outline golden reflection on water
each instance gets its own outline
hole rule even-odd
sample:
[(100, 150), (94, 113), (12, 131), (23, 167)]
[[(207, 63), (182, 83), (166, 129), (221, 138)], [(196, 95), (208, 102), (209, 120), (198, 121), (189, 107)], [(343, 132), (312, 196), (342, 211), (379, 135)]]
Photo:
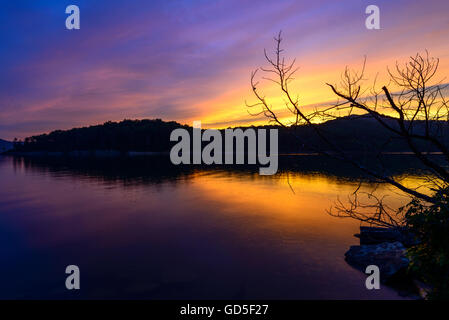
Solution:
[[(130, 174), (106, 173), (97, 169), (84, 171), (62, 167), (57, 170), (53, 166), (13, 165), (5, 160), (0, 166), (0, 171), (4, 184), (0, 191), (0, 221), (14, 237), (7, 244), (14, 249), (14, 255), (6, 256), (2, 270), (14, 280), (15, 270), (42, 260), (50, 269), (41, 268), (38, 278), (51, 289), (59, 264), (78, 260), (94, 279), (103, 279), (105, 270), (109, 276), (122, 279), (127, 290), (139, 286), (143, 298), (233, 298), (237, 293), (243, 298), (399, 298), (393, 290), (367, 291), (364, 286), (364, 274), (349, 267), (344, 260), (344, 253), (350, 246), (359, 243), (352, 235), (357, 232), (360, 222), (349, 219), (337, 219), (326, 212), (339, 197), (343, 199), (359, 186), (355, 180), (312, 172), (296, 172), (280, 173), (274, 176), (260, 176), (256, 173), (216, 169), (198, 170), (180, 176), (151, 180)], [(97, 285), (102, 292), (87, 292), (94, 297), (128, 297), (116, 292), (116, 284), (106, 281)], [(393, 205), (403, 204), (406, 198), (395, 193), (386, 185), (379, 185), (376, 192), (389, 192)], [(188, 282), (183, 291), (169, 291), (171, 283)], [(12, 280), (3, 285), (15, 290), (17, 284)], [(419, 178), (407, 177), (407, 183), (418, 183)], [(375, 186), (366, 184), (360, 189), (368, 191)], [(27, 273), (30, 282), (36, 276), (31, 273)], [(30, 290), (24, 281), (23, 290)], [(32, 296), (40, 297), (39, 292)]]
[[(237, 207), (249, 212), (256, 212), (260, 215), (275, 215), (279, 218), (296, 219), (317, 223), (322, 223), (329, 221), (329, 217), (324, 213), (332, 207), (337, 199), (345, 200), (346, 196), (353, 194), (359, 186), (357, 182), (346, 179), (339, 179), (335, 177), (320, 174), (286, 173), (271, 177), (253, 175), (249, 178), (222, 172), (203, 172), (192, 175), (192, 186), (197, 189), (207, 197), (217, 202), (222, 206), (228, 208)], [(366, 183), (360, 188), (359, 192), (368, 192), (375, 190), (376, 194), (388, 194), (388, 203), (392, 206), (402, 206), (410, 200), (404, 194), (387, 185), (377, 185)], [(408, 177), (404, 183), (409, 186), (418, 185), (422, 180), (418, 177)]]

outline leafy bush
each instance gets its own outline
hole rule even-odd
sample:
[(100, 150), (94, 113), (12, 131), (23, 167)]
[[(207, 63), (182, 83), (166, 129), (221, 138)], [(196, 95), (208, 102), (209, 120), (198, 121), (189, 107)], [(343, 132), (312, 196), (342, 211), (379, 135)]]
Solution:
[(436, 203), (429, 206), (418, 200), (413, 200), (407, 207), (405, 218), (406, 224), (419, 240), (418, 244), (408, 249), (408, 255), (410, 259), (410, 270), (433, 288), (427, 297), (430, 299), (449, 299), (449, 188), (438, 190), (434, 197)]

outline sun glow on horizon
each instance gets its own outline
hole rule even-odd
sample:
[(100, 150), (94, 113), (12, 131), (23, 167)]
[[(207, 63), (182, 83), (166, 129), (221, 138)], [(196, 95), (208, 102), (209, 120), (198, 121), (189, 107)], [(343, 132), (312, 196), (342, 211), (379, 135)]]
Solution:
[[(439, 80), (449, 75), (449, 44), (446, 40), (449, 34), (447, 13), (449, 2), (441, 0), (418, 1), (407, 5), (380, 0), (381, 16), (381, 30), (366, 30), (364, 23), (366, 6), (355, 0), (350, 0), (337, 6), (333, 1), (310, 3), (303, 1), (267, 2), (266, 6), (254, 10), (254, 3), (231, 0), (224, 3), (189, 3), (179, 7), (168, 4), (142, 3), (111, 4), (105, 13), (101, 3), (86, 2), (83, 7), (84, 18), (81, 29), (69, 33), (55, 25), (60, 18), (52, 4), (39, 4), (27, 10), (11, 2), (12, 12), (3, 19), (5, 30), (14, 30), (9, 34), (2, 31), (5, 49), (0, 55), (5, 67), (0, 77), (3, 86), (0, 92), (0, 137), (8, 140), (64, 129), (126, 119), (160, 119), (188, 124), (200, 119), (205, 128), (222, 128), (245, 125), (261, 125), (269, 123), (264, 116), (251, 116), (245, 104), (254, 102), (250, 84), (251, 71), (266, 64), (263, 53), (265, 47), (270, 54), (274, 46), (273, 37), (282, 29), (286, 59), (296, 58), (299, 69), (291, 88), (305, 110), (336, 101), (336, 97), (325, 83), (338, 83), (346, 65), (360, 70), (365, 55), (367, 59), (366, 78), (372, 81), (377, 76), (378, 85), (388, 85), (386, 67), (407, 60), (410, 55), (429, 49), (431, 55), (440, 58)], [(272, 83), (261, 83), (261, 90), (284, 121), (293, 119), (286, 109), (283, 96)], [(101, 19), (91, 19), (100, 12)], [(13, 39), (24, 39), (20, 45)], [(18, 22), (23, 28), (13, 28)]]

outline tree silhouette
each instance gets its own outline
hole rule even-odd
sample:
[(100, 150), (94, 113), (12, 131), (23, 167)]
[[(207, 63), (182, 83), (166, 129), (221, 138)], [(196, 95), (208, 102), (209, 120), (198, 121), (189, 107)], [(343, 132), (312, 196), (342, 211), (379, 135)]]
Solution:
[[(292, 92), (290, 86), (297, 71), (294, 60), (290, 62), (285, 58), (282, 46), (282, 36), (281, 32), (274, 38), (275, 46), (274, 55), (270, 56), (265, 49), (264, 54), (268, 67), (261, 67), (251, 73), (251, 88), (257, 103), (247, 105), (251, 115), (264, 115), (269, 121), (282, 127), (297, 128), (310, 127), (319, 139), (321, 144), (311, 143), (296, 133), (296, 138), (316, 152), (339, 159), (352, 165), (372, 177), (374, 182), (384, 182), (392, 185), (406, 194), (427, 204), (442, 205), (441, 201), (437, 200), (433, 193), (447, 193), (449, 178), (449, 150), (447, 144), (449, 113), (448, 102), (442, 91), (448, 86), (433, 81), (438, 69), (439, 60), (429, 56), (428, 52), (414, 55), (402, 66), (397, 62), (394, 71), (388, 69), (389, 83), (377, 89), (376, 78), (371, 86), (365, 87), (365, 72), (366, 58), (360, 71), (350, 70), (347, 66), (343, 73), (339, 84), (327, 84), (337, 98), (336, 102), (330, 105), (317, 107), (310, 112), (299, 103), (299, 95)], [(346, 151), (333, 135), (326, 131), (321, 123), (343, 117), (356, 118), (367, 117), (377, 123), (389, 138), (375, 150), (371, 149), (369, 153), (378, 159), (380, 167), (376, 168), (367, 165), (351, 152)], [(349, 200), (349, 207), (338, 201), (331, 214), (341, 217), (352, 217), (372, 224), (386, 226), (397, 226), (403, 223), (399, 211), (394, 212), (383, 202), (383, 198), (370, 193), (365, 196), (376, 203), (362, 204), (360, 198), (360, 185)], [(400, 178), (394, 175), (388, 167), (383, 166), (383, 159), (387, 145), (397, 140), (424, 165), (427, 181), (423, 191), (402, 182)], [(280, 109), (270, 104), (259, 88), (262, 80), (275, 83), (284, 99), (285, 109)], [(436, 151), (445, 157), (443, 163), (429, 151)], [(286, 110), (290, 116), (286, 121), (281, 115)], [(395, 91), (390, 91), (389, 86), (394, 87)]]

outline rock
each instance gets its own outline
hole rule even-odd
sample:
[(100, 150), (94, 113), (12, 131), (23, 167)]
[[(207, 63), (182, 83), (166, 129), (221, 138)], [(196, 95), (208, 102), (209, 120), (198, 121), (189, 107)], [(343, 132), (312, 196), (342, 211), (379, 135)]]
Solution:
[(379, 244), (385, 242), (401, 242), (405, 247), (409, 247), (416, 244), (416, 240), (413, 234), (405, 228), (394, 228), (372, 227), (368, 227), (360, 226), (360, 234), (355, 234), (356, 237), (360, 238), (360, 245)]
[(398, 242), (385, 242), (380, 244), (370, 245), (351, 246), (349, 250), (345, 254), (346, 261), (354, 267), (364, 272), (365, 272), (367, 265), (376, 265), (380, 268), (381, 281), (384, 282), (389, 280), (393, 276), (399, 272), (404, 270), (409, 264), (409, 260), (405, 257), (406, 249), (402, 243)]

